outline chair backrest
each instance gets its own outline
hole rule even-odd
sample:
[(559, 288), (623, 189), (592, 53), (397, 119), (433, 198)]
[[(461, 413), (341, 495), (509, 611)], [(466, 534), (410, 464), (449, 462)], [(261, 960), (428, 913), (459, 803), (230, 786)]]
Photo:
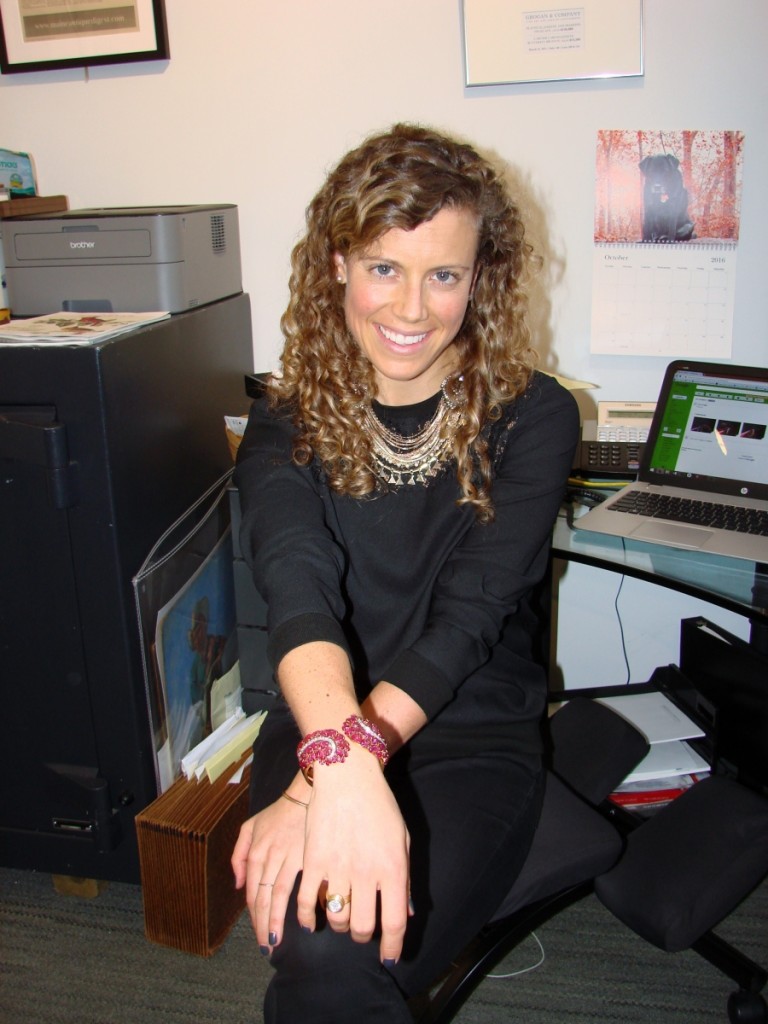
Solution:
[(594, 699), (586, 697), (573, 697), (550, 717), (549, 724), (552, 747), (551, 769), (578, 794), (593, 805), (598, 805), (614, 790), (645, 756), (650, 748), (647, 738), (629, 722), (607, 706)]

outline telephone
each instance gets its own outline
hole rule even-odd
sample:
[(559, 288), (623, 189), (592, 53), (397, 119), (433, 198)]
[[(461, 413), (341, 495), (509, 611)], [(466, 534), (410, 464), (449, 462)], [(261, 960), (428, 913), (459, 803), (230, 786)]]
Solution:
[(653, 402), (598, 402), (598, 420), (588, 420), (583, 423), (581, 440), (575, 455), (574, 471), (583, 475), (616, 476), (633, 476), (637, 474), (655, 407)]

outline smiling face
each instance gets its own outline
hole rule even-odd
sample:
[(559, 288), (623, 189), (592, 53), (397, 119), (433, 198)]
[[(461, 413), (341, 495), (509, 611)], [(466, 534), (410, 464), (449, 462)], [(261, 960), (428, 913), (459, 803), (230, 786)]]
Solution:
[(478, 234), (477, 218), (471, 210), (443, 207), (435, 217), (410, 231), (391, 229), (369, 247), (346, 258), (338, 253), (334, 256), (339, 280), (346, 285), (344, 311), (350, 332), (375, 369), (379, 399), (383, 404), (400, 405), (420, 402), (438, 391), (444, 377), (457, 369), (453, 343), (462, 325), (474, 281)]

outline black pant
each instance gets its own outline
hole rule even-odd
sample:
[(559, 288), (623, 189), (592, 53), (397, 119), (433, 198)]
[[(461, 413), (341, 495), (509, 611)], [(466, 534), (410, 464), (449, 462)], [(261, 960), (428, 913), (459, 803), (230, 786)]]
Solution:
[[(522, 867), (538, 818), (542, 792), (541, 760), (535, 755), (514, 757), (486, 754), (460, 758), (421, 759), (405, 749), (388, 765), (387, 776), (411, 835), (411, 892), (416, 914), (408, 922), (403, 954), (391, 971), (380, 964), (378, 937), (363, 945), (327, 927), (319, 910), (317, 931), (302, 933), (296, 919), (295, 891), (288, 908), (283, 938), (271, 955), (276, 974), (268, 987), (264, 1010), (265, 1024), (396, 1024), (413, 1022), (405, 999), (426, 989), (446, 968), (461, 949), (491, 917)], [(295, 735), (286, 745), (284, 729), (275, 729), (260, 737), (252, 770), (254, 811), (276, 797), (295, 772)], [(276, 746), (281, 731), (284, 737), (279, 752)]]

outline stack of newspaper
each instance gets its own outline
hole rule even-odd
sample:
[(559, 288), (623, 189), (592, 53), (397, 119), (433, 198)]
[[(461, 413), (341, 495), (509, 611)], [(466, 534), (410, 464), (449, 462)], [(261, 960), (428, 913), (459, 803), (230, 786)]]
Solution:
[(170, 312), (118, 312), (88, 313), (63, 311), (25, 319), (16, 319), (0, 326), (0, 345), (91, 345), (170, 317)]

